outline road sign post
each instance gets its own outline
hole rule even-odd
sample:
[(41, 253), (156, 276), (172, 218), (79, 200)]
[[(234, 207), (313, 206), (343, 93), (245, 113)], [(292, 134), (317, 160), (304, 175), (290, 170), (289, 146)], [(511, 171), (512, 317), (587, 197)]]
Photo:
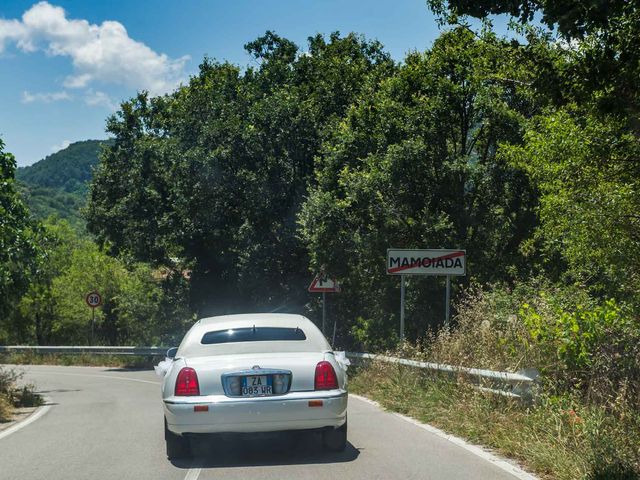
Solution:
[(446, 279), (446, 289), (445, 312), (445, 326), (448, 330), (449, 327), (450, 313), (450, 292), (451, 280), (450, 282), (451, 276), (447, 274)]
[(401, 275), (401, 300), (400, 323), (400, 341), (404, 341), (405, 320), (404, 315), (405, 317), (405, 275)]
[(92, 291), (87, 294), (85, 298), (85, 303), (92, 309), (91, 330), (89, 344), (91, 345), (93, 342), (94, 333), (95, 315), (95, 309), (101, 305), (102, 305), (102, 298), (100, 294), (96, 291)]
[[(329, 277), (322, 272), (316, 276), (308, 288), (309, 293), (322, 293), (322, 333), (326, 334), (326, 293), (336, 293), (340, 292), (340, 288), (335, 279)], [(334, 325), (334, 341), (335, 339), (335, 323)]]
[(445, 326), (449, 327), (450, 315), (450, 302), (451, 276), (466, 276), (466, 250), (440, 249), (397, 249), (389, 248), (387, 252), (387, 275), (401, 275), (400, 339), (404, 341), (405, 317), (405, 275), (446, 276)]
[(326, 329), (326, 292), (322, 292), (322, 330), (323, 334), (325, 333)]

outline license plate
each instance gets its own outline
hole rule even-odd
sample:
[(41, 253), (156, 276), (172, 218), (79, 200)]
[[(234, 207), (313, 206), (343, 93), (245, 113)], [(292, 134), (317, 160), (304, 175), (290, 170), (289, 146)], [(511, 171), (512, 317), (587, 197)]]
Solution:
[(259, 376), (250, 376), (242, 377), (242, 396), (253, 396), (272, 395), (272, 388), (270, 376), (264, 375)]

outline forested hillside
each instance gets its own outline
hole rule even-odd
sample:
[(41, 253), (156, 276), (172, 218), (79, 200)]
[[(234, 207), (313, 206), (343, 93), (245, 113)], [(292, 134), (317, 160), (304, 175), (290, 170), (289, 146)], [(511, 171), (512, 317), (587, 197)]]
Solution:
[(18, 168), (16, 172), (16, 179), (30, 186), (56, 188), (66, 192), (84, 194), (87, 190), (88, 184), (92, 177), (92, 171), (98, 162), (98, 156), (103, 146), (109, 145), (110, 141), (100, 140), (87, 140), (72, 143), (65, 148), (46, 157), (30, 166)]
[(33, 215), (39, 219), (45, 219), (52, 215), (68, 221), (77, 229), (84, 230), (84, 220), (81, 216), (80, 209), (86, 205), (86, 196), (93, 169), (98, 164), (98, 156), (104, 146), (110, 144), (109, 140), (89, 140), (72, 143), (67, 147), (27, 167), (18, 168), (16, 172), (18, 187)]

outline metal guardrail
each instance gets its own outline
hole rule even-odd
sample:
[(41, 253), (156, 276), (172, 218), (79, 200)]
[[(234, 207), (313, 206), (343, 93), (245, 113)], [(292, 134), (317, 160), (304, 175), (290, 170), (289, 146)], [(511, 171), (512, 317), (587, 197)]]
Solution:
[[(451, 375), (461, 375), (477, 385), (479, 390), (529, 401), (534, 399), (536, 392), (537, 381), (539, 374), (535, 369), (527, 369), (516, 373), (495, 371), (483, 369), (469, 368), (429, 362), (424, 362), (374, 354), (355, 352), (346, 352), (347, 357), (356, 360), (373, 360), (397, 364), (439, 372)], [(110, 355), (149, 356), (164, 356), (169, 347), (129, 346), (0, 346), (0, 353), (20, 353), (31, 352), (41, 354), (87, 354)]]
[(168, 347), (128, 346), (0, 346), (0, 353), (22, 353), (31, 352), (41, 354), (68, 354), (72, 355), (77, 354), (118, 355), (145, 356), (164, 356)]
[(461, 375), (477, 385), (479, 390), (514, 398), (529, 402), (535, 399), (539, 375), (538, 371), (534, 369), (526, 369), (516, 373), (487, 370), (411, 360), (381, 355), (353, 352), (346, 352), (347, 357), (360, 360), (373, 360), (425, 369), (452, 375)]

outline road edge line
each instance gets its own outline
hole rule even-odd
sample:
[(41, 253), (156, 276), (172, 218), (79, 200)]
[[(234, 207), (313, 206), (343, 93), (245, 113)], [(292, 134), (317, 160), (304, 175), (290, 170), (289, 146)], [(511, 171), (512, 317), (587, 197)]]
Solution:
[(403, 420), (427, 431), (456, 445), (477, 456), (491, 463), (502, 470), (516, 477), (521, 480), (541, 480), (532, 474), (527, 472), (518, 466), (512, 463), (508, 460), (488, 451), (482, 446), (472, 444), (462, 439), (437, 428), (396, 412), (391, 411), (383, 407), (380, 403), (360, 395), (349, 393), (349, 396), (374, 406)]
[(201, 472), (201, 468), (192, 468), (190, 469), (189, 469), (184, 479), (185, 480), (197, 480)]
[(7, 437), (34, 422), (47, 413), (51, 409), (52, 405), (46, 405), (51, 400), (45, 397), (43, 400), (45, 404), (39, 407), (26, 418), (17, 422), (17, 423), (10, 427), (0, 432), (0, 440)]

